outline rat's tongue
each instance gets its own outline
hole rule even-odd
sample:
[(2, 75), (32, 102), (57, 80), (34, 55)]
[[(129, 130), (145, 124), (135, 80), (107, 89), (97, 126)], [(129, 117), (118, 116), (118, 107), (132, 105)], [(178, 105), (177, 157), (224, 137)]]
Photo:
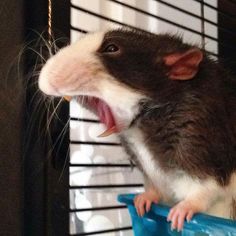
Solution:
[(97, 114), (99, 117), (101, 122), (105, 124), (107, 128), (103, 133), (98, 136), (99, 137), (105, 137), (117, 132), (118, 132), (117, 127), (116, 127), (114, 118), (109, 106), (106, 103), (99, 99), (93, 98), (97, 100), (96, 102), (97, 104), (96, 109), (97, 107)]
[[(118, 132), (113, 115), (109, 106), (103, 101), (97, 98), (93, 97), (85, 97), (87, 96), (81, 98), (79, 97), (78, 96), (78, 101), (81, 101), (82, 105), (83, 105), (96, 113), (100, 119), (101, 122), (105, 125), (107, 129), (101, 134), (97, 137), (106, 137), (114, 133)], [(71, 97), (67, 96), (63, 97), (68, 101), (72, 100), (71, 99)]]

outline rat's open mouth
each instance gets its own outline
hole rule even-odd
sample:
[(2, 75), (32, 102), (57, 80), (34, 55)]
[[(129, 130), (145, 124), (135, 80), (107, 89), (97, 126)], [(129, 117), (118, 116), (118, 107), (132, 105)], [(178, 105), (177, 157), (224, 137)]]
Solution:
[[(97, 115), (102, 123), (106, 126), (106, 130), (101, 134), (100, 133), (99, 137), (105, 137), (111, 135), (111, 134), (119, 132), (118, 128), (116, 124), (114, 116), (111, 110), (111, 109), (107, 103), (100, 99), (95, 97), (85, 96), (77, 96), (76, 99), (81, 105), (91, 111)], [(65, 97), (66, 100), (70, 100), (70, 97)]]

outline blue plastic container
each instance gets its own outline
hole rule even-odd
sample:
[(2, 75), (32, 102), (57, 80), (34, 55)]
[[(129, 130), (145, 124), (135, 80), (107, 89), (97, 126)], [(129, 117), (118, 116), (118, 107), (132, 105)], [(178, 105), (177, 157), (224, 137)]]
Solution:
[(166, 206), (160, 204), (156, 205), (152, 204), (151, 211), (145, 214), (144, 217), (139, 217), (134, 206), (133, 201), (135, 194), (125, 194), (118, 196), (118, 201), (127, 205), (132, 221), (133, 230), (135, 236), (236, 236), (236, 221), (224, 219), (217, 217), (210, 216), (203, 214), (196, 214), (193, 218), (189, 223), (185, 222), (184, 228), (181, 232), (173, 231), (171, 229), (170, 224), (166, 219), (170, 208)]

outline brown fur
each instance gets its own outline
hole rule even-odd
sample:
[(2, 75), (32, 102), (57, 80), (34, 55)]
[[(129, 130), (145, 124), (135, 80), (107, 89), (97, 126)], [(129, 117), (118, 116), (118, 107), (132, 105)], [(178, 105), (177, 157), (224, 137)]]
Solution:
[[(176, 168), (184, 170), (192, 176), (200, 178), (213, 177), (222, 185), (227, 185), (231, 175), (236, 169), (236, 83), (220, 65), (203, 53), (203, 60), (200, 64), (198, 73), (192, 80), (184, 81), (174, 81), (167, 77), (169, 68), (164, 64), (164, 56), (174, 53), (181, 53), (192, 48), (197, 48), (195, 46), (183, 43), (180, 38), (167, 35), (157, 35), (146, 33), (141, 31), (123, 30), (109, 32), (105, 37), (104, 41), (100, 48), (97, 52), (97, 56), (100, 57), (109, 73), (113, 75), (118, 81), (146, 95), (148, 99), (140, 102), (140, 111), (137, 117), (131, 122), (131, 126), (137, 125), (143, 133), (146, 139), (146, 144), (154, 155), (160, 166), (166, 171), (170, 171)], [(105, 47), (113, 42), (120, 47), (120, 52), (113, 55), (102, 53)]]

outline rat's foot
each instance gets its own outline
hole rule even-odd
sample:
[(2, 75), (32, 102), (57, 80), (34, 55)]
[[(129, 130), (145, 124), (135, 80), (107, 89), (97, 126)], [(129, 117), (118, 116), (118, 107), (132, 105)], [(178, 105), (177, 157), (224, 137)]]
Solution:
[(158, 194), (155, 190), (150, 190), (148, 191), (143, 193), (136, 196), (134, 200), (134, 204), (136, 208), (137, 213), (139, 216), (143, 216), (144, 214), (150, 210), (152, 202), (157, 204), (160, 198)]
[(194, 205), (191, 201), (183, 200), (172, 208), (171, 209), (168, 216), (167, 221), (171, 221), (171, 227), (172, 229), (176, 229), (179, 231), (181, 231), (183, 227), (185, 219), (186, 219), (188, 223), (192, 218), (194, 214), (200, 211), (200, 209)]

